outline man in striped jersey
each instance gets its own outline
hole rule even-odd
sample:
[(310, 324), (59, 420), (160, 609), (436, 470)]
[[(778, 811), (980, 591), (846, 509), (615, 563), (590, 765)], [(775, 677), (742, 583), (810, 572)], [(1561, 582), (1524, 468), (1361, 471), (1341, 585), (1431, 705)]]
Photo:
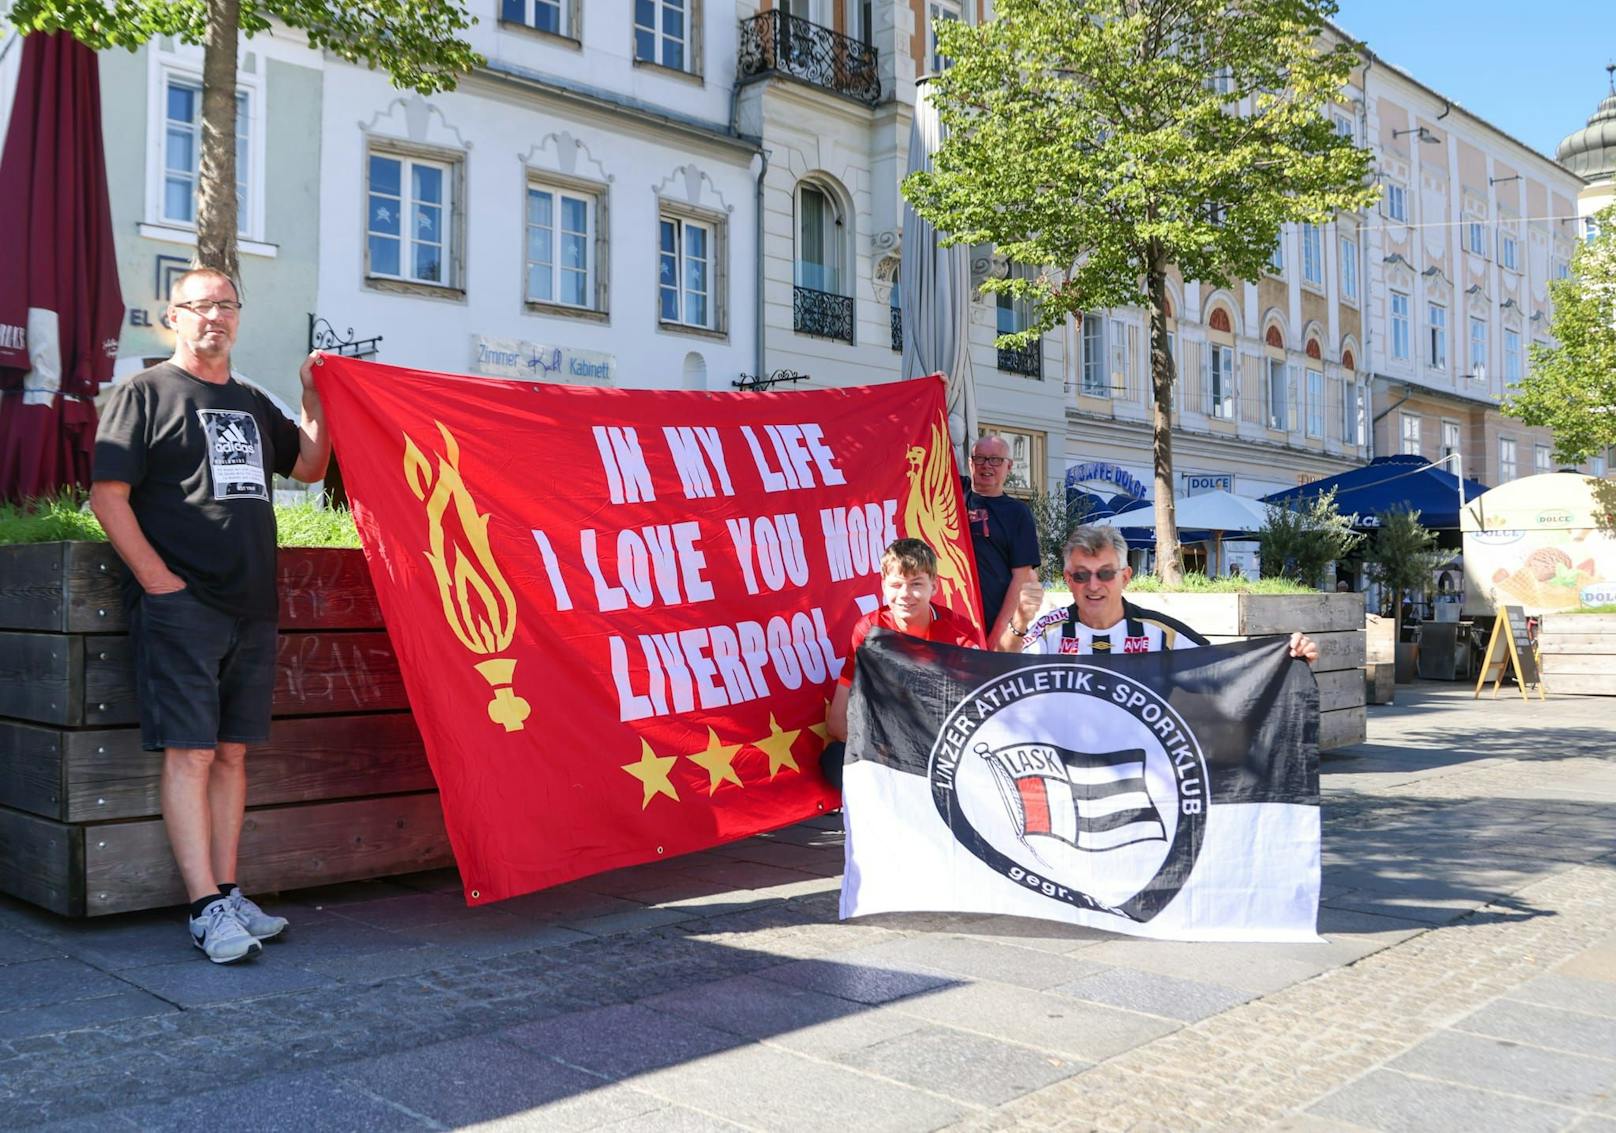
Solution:
[[(1039, 616), (1044, 590), (1036, 580), (1022, 586), (1017, 611), (997, 645), (1001, 651), (1046, 654), (1139, 653), (1188, 648), (1208, 644), (1205, 638), (1181, 622), (1160, 613), (1139, 608), (1126, 600), (1123, 591), (1133, 575), (1126, 563), (1127, 543), (1119, 531), (1111, 527), (1083, 525), (1075, 530), (1063, 549), (1064, 572), (1074, 600), (1071, 605)], [(1289, 653), (1312, 664), (1319, 655), (1318, 645), (1302, 633), (1292, 633)]]

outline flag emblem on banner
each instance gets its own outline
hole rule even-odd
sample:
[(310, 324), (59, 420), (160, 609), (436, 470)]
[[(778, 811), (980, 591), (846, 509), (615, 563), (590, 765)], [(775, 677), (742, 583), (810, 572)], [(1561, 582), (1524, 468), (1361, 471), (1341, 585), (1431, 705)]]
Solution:
[(1022, 838), (1051, 837), (1083, 851), (1101, 852), (1145, 841), (1167, 842), (1166, 826), (1148, 791), (1145, 774), (1146, 754), (1141, 748), (1092, 755), (1047, 744), (1023, 743), (990, 751), (984, 746), (977, 750), (992, 769), (1012, 818), (1016, 821)]

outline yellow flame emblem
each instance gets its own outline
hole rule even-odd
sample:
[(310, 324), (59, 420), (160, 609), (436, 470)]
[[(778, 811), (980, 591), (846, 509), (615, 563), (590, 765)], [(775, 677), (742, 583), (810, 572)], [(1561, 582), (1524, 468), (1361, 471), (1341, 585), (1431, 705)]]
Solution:
[[(458, 442), (441, 421), (434, 421), (444, 443), (436, 468), (408, 434), (404, 434), (403, 474), (412, 491), (426, 505), (431, 547), (424, 553), (437, 579), (445, 620), (460, 642), (473, 654), (491, 658), (473, 665), (495, 692), (487, 707), (488, 717), (509, 732), (522, 730), (531, 710), (527, 701), (516, 695), (513, 685), (516, 660), (492, 656), (510, 647), (516, 626), (515, 598), (493, 555), (488, 538), (489, 515), (480, 513), (460, 474)], [(446, 518), (458, 532), (445, 533)]]
[(937, 554), (940, 584), (944, 600), (950, 606), (968, 611), (973, 623), (977, 620), (977, 607), (971, 596), (975, 568), (970, 556), (958, 543), (962, 529), (956, 493), (954, 464), (946, 425), (935, 421), (930, 429), (929, 444), (911, 446), (907, 451), (909, 487), (904, 509), (904, 532), (906, 536), (925, 540)]

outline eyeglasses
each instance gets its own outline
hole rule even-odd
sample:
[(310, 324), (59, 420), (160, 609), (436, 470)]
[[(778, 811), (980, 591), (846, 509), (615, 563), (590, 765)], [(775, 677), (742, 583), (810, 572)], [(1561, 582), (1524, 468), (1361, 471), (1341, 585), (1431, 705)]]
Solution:
[(997, 466), (1009, 463), (1009, 458), (994, 456), (978, 456), (974, 455), (970, 458), (973, 465), (978, 465)]
[(174, 306), (204, 317), (214, 317), (220, 314), (235, 316), (242, 308), (243, 304), (238, 301), (230, 300), (202, 300), (189, 302), (175, 302)]
[(1066, 570), (1065, 574), (1067, 578), (1080, 584), (1087, 584), (1093, 577), (1104, 583), (1114, 582), (1120, 572), (1117, 568), (1107, 567), (1092, 572), (1083, 568)]

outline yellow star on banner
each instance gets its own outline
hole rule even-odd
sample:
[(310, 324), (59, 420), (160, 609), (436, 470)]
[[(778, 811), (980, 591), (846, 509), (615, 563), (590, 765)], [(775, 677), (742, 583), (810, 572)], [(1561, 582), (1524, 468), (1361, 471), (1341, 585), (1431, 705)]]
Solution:
[(807, 725), (807, 729), (819, 739), (822, 747), (829, 744), (828, 721), (828, 715), (830, 708), (830, 700), (824, 700), (824, 714), (819, 723)]
[(642, 811), (656, 794), (664, 794), (677, 802), (679, 798), (669, 778), (669, 773), (677, 761), (677, 756), (656, 756), (647, 742), (642, 737), (642, 754), (638, 762), (622, 765), (622, 769), (641, 781), (643, 789)]
[(800, 769), (792, 753), (791, 748), (802, 730), (783, 731), (772, 713), (770, 717), (771, 735), (752, 742), (752, 746), (765, 753), (770, 760), (770, 779), (774, 778), (782, 767), (789, 766), (792, 770), (800, 773)]
[(714, 794), (721, 781), (733, 782), (737, 787), (745, 787), (732, 765), (734, 758), (741, 748), (741, 744), (721, 745), (713, 727), (709, 727), (709, 740), (706, 750), (685, 756), (707, 771), (710, 778), (709, 795)]

